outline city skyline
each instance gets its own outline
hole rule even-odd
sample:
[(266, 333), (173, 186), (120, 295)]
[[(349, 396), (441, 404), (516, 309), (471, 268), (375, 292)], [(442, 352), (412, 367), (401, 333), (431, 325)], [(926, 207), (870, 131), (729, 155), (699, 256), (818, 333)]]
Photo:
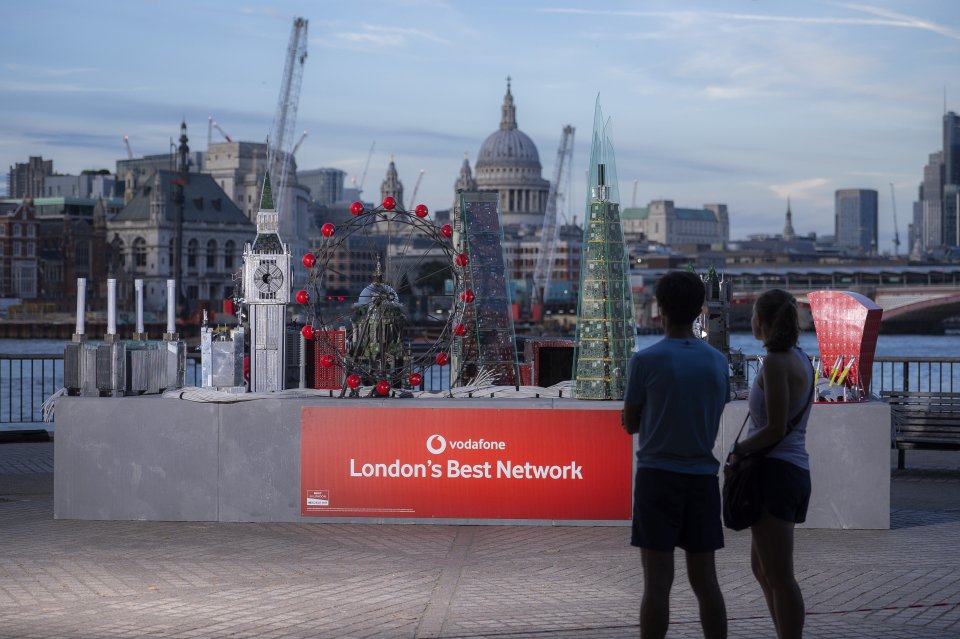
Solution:
[(114, 168), (127, 134), (136, 156), (166, 152), (184, 118), (193, 150), (205, 150), (209, 115), (235, 140), (263, 141), (271, 127), (291, 22), (298, 14), (311, 22), (297, 128), (310, 131), (297, 156), (300, 170), (334, 166), (359, 179), (372, 143), (376, 145), (364, 186), (364, 199), (375, 200), (392, 154), (408, 195), (424, 168), (417, 199), (435, 210), (449, 208), (464, 151), (474, 163), (482, 141), (497, 128), (507, 75), (511, 76), (519, 127), (537, 143), (544, 178), (551, 179), (562, 126), (577, 127), (572, 213), (582, 219), (591, 116), (596, 95), (613, 122), (622, 206), (632, 205), (635, 179), (638, 207), (661, 197), (687, 208), (718, 201), (729, 205), (732, 237), (781, 233), (789, 196), (797, 235), (834, 233), (834, 192), (846, 188), (875, 189), (879, 195), (879, 250), (892, 253), (893, 225), (889, 183), (895, 183), (900, 237), (903, 241), (927, 157), (941, 146), (943, 110), (960, 111), (960, 18), (939, 2), (810, 3), (712, 2), (509, 2), (378, 1), (328, 4), (291, 1), (264, 3), (106, 2), (81, 8), (63, 1), (0, 4), (0, 157), (4, 163), (0, 191), (6, 193), (6, 169), (35, 155), (54, 160), (54, 171), (77, 174), (84, 169)]

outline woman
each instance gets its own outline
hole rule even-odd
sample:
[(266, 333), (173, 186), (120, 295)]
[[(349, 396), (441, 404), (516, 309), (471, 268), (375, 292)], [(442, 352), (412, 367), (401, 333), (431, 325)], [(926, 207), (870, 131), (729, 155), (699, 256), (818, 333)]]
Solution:
[(773, 288), (761, 295), (755, 303), (752, 319), (753, 336), (763, 342), (767, 352), (762, 368), (751, 388), (749, 399), (751, 422), (747, 436), (734, 447), (733, 454), (738, 457), (768, 450), (762, 462), (763, 512), (760, 519), (751, 526), (752, 536), (751, 563), (754, 574), (762, 589), (780, 639), (801, 638), (805, 613), (803, 597), (795, 578), (793, 565), (794, 525), (804, 522), (811, 490), (808, 456), (805, 445), (805, 433), (813, 398), (814, 373), (808, 357), (797, 345), (800, 332), (796, 301), (788, 292)]

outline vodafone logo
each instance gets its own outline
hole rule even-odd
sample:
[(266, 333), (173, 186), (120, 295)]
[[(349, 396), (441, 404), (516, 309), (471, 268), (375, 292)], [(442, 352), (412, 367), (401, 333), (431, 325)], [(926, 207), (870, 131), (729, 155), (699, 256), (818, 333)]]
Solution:
[(502, 441), (492, 441), (481, 439), (452, 440), (448, 442), (445, 437), (439, 434), (434, 434), (427, 438), (426, 443), (427, 450), (432, 454), (438, 455), (444, 452), (448, 447), (452, 450), (499, 450), (501, 451), (506, 449), (506, 443)]
[(426, 447), (431, 454), (441, 454), (446, 450), (447, 444), (446, 440), (442, 435), (434, 434), (429, 437), (426, 441)]

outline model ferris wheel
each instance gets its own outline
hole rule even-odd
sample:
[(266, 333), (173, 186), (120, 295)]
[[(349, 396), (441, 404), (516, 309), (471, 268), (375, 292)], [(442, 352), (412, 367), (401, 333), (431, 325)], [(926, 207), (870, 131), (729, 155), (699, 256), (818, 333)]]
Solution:
[(474, 292), (465, 286), (464, 272), (470, 261), (466, 253), (456, 251), (452, 226), (431, 223), (426, 205), (419, 204), (411, 211), (400, 209), (394, 197), (386, 197), (379, 206), (369, 210), (360, 202), (352, 203), (349, 220), (337, 226), (329, 222), (321, 225), (321, 247), (303, 256), (302, 263), (309, 271), (308, 287), (298, 292), (295, 300), (304, 307), (306, 318), (300, 332), (315, 348), (315, 388), (339, 389), (342, 395), (389, 396), (393, 390), (421, 388), (426, 375), (443, 374), (451, 362), (455, 339), (466, 334), (465, 311), (474, 301)]

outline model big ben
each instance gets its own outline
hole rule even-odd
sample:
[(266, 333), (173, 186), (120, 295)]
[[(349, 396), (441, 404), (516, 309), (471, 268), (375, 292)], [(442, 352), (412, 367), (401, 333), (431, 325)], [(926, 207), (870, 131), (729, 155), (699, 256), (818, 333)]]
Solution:
[(286, 309), (290, 295), (290, 251), (280, 239), (278, 232), (278, 214), (274, 207), (269, 177), (268, 173), (265, 178), (262, 198), (256, 221), (257, 235), (252, 245), (248, 243), (244, 251), (243, 286), (244, 296), (249, 312), (250, 342), (250, 392), (269, 392), (283, 390), (285, 373), (285, 335)]

